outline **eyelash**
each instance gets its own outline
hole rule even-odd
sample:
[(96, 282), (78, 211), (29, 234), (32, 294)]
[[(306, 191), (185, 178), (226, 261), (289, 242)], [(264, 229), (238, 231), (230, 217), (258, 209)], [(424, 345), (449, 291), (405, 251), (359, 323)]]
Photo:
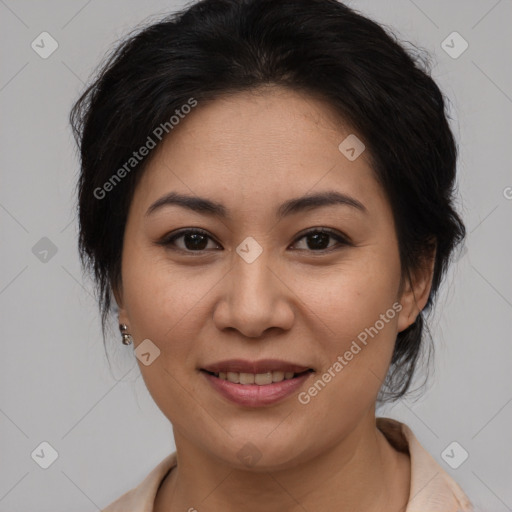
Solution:
[[(315, 250), (309, 249), (301, 249), (299, 250), (320, 254), (324, 254), (340, 248), (344, 246), (350, 246), (352, 244), (349, 238), (334, 230), (327, 228), (313, 228), (300, 234), (295, 240), (292, 245), (294, 245), (299, 241), (311, 234), (326, 234), (333, 238), (339, 243), (338, 247), (334, 246), (326, 249)], [(167, 235), (164, 238), (157, 242), (157, 244), (176, 251), (188, 254), (199, 256), (208, 251), (207, 249), (194, 251), (175, 247), (174, 242), (178, 239), (188, 234), (197, 234), (205, 236), (219, 245), (205, 230), (197, 229), (185, 229), (173, 234)]]

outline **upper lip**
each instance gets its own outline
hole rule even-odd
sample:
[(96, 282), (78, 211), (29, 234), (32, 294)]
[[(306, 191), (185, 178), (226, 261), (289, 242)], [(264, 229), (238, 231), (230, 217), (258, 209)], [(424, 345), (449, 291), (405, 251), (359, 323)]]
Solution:
[(281, 360), (271, 359), (267, 359), (256, 361), (251, 361), (239, 359), (231, 359), (210, 364), (203, 367), (201, 369), (214, 373), (225, 372), (250, 373), (255, 374), (261, 374), (273, 371), (278, 371), (300, 373), (311, 369), (310, 367), (304, 366)]

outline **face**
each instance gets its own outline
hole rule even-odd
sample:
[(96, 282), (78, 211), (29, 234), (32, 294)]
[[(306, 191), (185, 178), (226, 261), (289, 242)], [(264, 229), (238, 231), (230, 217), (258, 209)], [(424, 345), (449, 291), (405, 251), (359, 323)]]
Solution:
[(128, 215), (122, 258), (122, 285), (116, 292), (121, 321), (128, 325), (138, 351), (151, 354), (138, 363), (145, 382), (155, 402), (172, 423), (176, 438), (185, 439), (203, 453), (236, 467), (243, 467), (245, 454), (258, 461), (255, 469), (284, 468), (333, 449), (370, 416), (380, 387), (388, 369), (397, 333), (412, 323), (429, 291), (419, 281), (415, 303), (411, 286), (400, 290), (401, 268), (391, 208), (371, 169), (366, 150), (357, 159), (341, 142), (353, 132), (334, 118), (327, 103), (277, 86), (262, 90), (241, 93), (199, 105), (178, 124), (153, 156), (136, 189)]

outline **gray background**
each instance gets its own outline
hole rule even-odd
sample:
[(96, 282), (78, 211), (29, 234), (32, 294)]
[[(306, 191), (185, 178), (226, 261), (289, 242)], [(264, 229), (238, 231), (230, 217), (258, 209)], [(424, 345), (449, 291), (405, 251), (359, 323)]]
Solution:
[[(148, 16), (166, 12), (185, 3), (174, 1), (54, 1), (0, 0), (0, 40), (1, 175), (0, 204), (1, 237), (0, 298), (2, 335), (0, 369), (0, 511), (98, 511), (137, 483), (174, 448), (171, 426), (148, 394), (131, 350), (121, 345), (116, 330), (109, 341), (110, 367), (105, 354), (90, 280), (82, 275), (77, 254), (74, 188), (78, 166), (67, 118), (70, 106), (109, 47)], [(393, 28), (399, 37), (425, 47), (434, 57), (433, 75), (451, 101), (452, 126), (460, 145), (459, 173), (460, 208), (468, 228), (467, 246), (447, 278), (431, 326), (436, 348), (435, 370), (425, 394), (416, 401), (409, 400), (378, 412), (406, 422), (433, 457), (459, 482), (480, 509), (499, 512), (512, 510), (512, 429), (511, 342), (512, 284), (510, 264), (512, 241), (512, 177), (509, 160), (511, 134), (512, 86), (510, 21), (512, 17), (512, 0), (405, 1), (354, 0), (348, 4)], [(42, 59), (30, 46), (43, 30), (49, 32), (60, 46), (48, 59)], [(440, 454), (455, 440), (470, 456), (458, 469), (451, 469)], [(45, 440), (58, 452), (58, 459), (47, 469), (42, 469), (30, 455)], [(470, 44), (459, 58), (450, 57), (440, 45), (455, 30)], [(45, 256), (40, 247), (49, 246), (48, 238), (56, 248)], [(453, 41), (454, 50), (461, 49), (460, 42)], [(456, 447), (455, 459), (463, 453)]]

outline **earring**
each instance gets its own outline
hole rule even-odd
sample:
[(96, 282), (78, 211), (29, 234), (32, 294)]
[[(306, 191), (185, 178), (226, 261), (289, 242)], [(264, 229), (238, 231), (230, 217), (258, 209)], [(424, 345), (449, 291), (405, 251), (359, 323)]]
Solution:
[(125, 345), (129, 345), (133, 342), (133, 338), (130, 334), (126, 332), (128, 328), (129, 327), (125, 324), (119, 324), (119, 328), (122, 334), (122, 343)]

